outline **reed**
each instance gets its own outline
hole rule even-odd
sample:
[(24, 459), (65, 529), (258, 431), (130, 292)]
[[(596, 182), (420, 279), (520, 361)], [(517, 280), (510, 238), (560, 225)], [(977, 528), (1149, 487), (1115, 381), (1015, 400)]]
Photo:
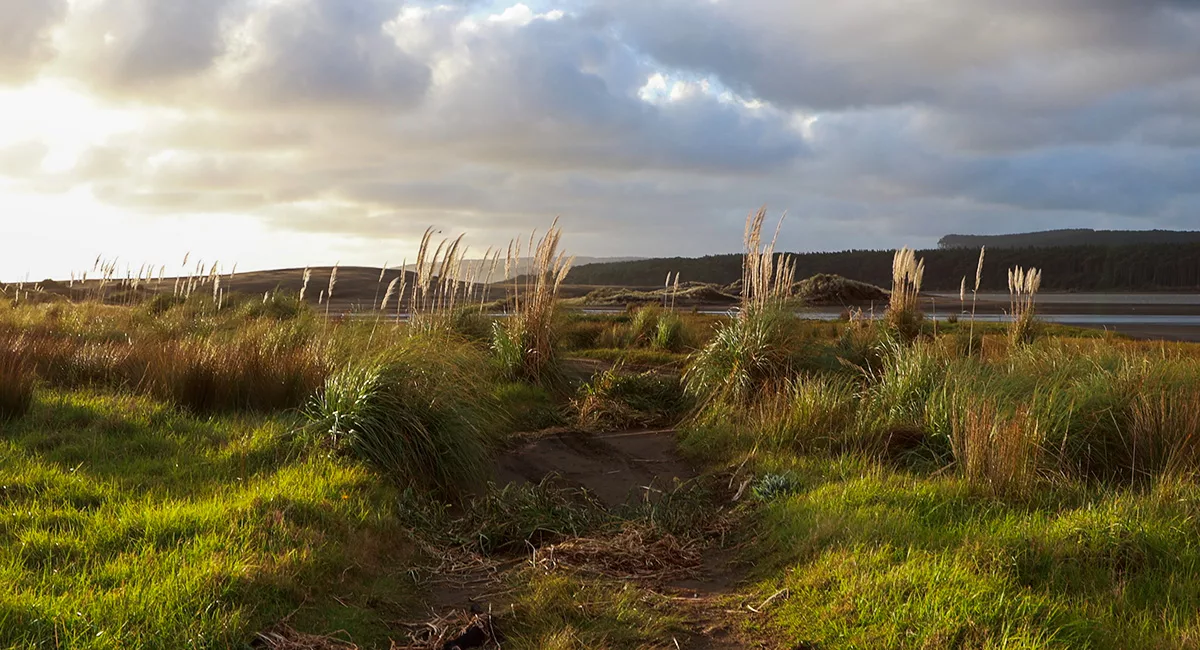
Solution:
[[(975, 339), (974, 335), (977, 301), (977, 297), (981, 284), (983, 268), (985, 259), (986, 247), (981, 247), (977, 265), (974, 287), (972, 293), (972, 303), (971, 320), (969, 332), (968, 356), (974, 353), (974, 343)], [(962, 291), (960, 289), (960, 299), (965, 299), (965, 277)]]
[(995, 493), (1012, 496), (1029, 494), (1035, 484), (1046, 431), (1039, 418), (1026, 407), (1020, 407), (1008, 414), (1001, 412), (994, 401), (969, 397), (955, 412), (951, 422), (952, 430), (951, 440), (954, 457), (960, 473), (971, 483), (985, 487)]

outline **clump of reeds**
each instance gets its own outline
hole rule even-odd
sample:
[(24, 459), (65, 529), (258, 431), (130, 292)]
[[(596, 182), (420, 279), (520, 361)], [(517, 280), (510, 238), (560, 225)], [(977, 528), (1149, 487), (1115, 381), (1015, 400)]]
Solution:
[(1128, 428), (1134, 477), (1161, 478), (1172, 480), (1187, 480), (1195, 477), (1200, 468), (1200, 389), (1171, 389), (1161, 386), (1159, 390), (1144, 391), (1136, 397), (1131, 409)]
[(1010, 344), (1023, 344), (1031, 342), (1035, 336), (1036, 315), (1035, 313), (1036, 297), (1041, 285), (1042, 274), (1040, 270), (1034, 268), (1024, 269), (1016, 267), (1008, 271), (1008, 284), (1010, 296), (1010, 314), (1011, 322), (1009, 332)]
[(989, 400), (969, 399), (955, 408), (951, 423), (951, 443), (955, 461), (961, 474), (971, 483), (985, 487), (997, 494), (1014, 495), (1027, 494), (1034, 485), (1046, 433), (1039, 419), (1027, 408), (1019, 408), (1011, 414), (1002, 413), (994, 402)]
[(886, 314), (887, 324), (904, 339), (911, 341), (917, 337), (923, 317), (920, 305), (920, 295), (925, 268), (923, 259), (919, 260), (915, 257), (915, 251), (905, 247), (895, 252), (893, 259), (892, 289)]
[[(509, 375), (537, 382), (553, 377), (556, 367), (554, 327), (553, 318), (561, 286), (571, 268), (574, 259), (559, 251), (562, 234), (556, 220), (535, 247), (530, 237), (530, 249), (533, 253), (530, 270), (520, 279), (514, 278), (510, 286), (509, 303), (512, 309), (507, 318), (493, 325), (493, 348)], [(510, 244), (506, 265), (506, 274), (519, 263), (520, 243)]]

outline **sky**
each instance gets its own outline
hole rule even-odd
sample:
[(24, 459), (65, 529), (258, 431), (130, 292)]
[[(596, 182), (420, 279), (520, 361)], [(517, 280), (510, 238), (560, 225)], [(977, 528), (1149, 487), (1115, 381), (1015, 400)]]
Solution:
[(591, 0), (507, 2), (368, 0), (3, 0), (0, 4), (0, 279), (59, 277), (89, 269), (97, 256), (177, 269), (185, 255), (246, 269), (332, 264), (394, 264), (415, 254), (415, 244), (429, 225), (449, 236), (462, 232), (476, 254), (559, 219), (569, 252), (592, 256), (691, 256), (738, 250), (746, 214), (765, 204), (774, 216), (788, 212), (778, 247), (796, 251), (930, 246), (947, 233), (1003, 233), (1066, 227), (1200, 229), (1200, 0)]

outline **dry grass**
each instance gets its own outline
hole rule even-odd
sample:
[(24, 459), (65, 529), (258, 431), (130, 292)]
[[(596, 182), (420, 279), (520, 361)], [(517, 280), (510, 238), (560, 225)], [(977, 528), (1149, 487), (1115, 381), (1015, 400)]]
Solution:
[(617, 534), (601, 537), (576, 538), (538, 550), (534, 553), (533, 564), (548, 571), (564, 568), (592, 575), (623, 581), (640, 581), (660, 584), (693, 576), (700, 568), (703, 544), (696, 539), (681, 539), (668, 533), (663, 533), (630, 521)]
[(1028, 409), (1019, 408), (1012, 414), (1001, 413), (994, 402), (971, 398), (957, 405), (951, 421), (951, 440), (954, 456), (960, 472), (971, 482), (988, 488), (996, 494), (1018, 495), (1028, 493), (1035, 483), (1045, 433), (1038, 420)]
[(1200, 390), (1190, 387), (1182, 390), (1147, 390), (1138, 395), (1131, 410), (1128, 428), (1135, 472), (1143, 476), (1178, 480), (1193, 479), (1200, 468)]
[(358, 645), (339, 639), (334, 636), (306, 634), (295, 630), (285, 623), (280, 623), (271, 629), (258, 634), (255, 645), (270, 650), (358, 650)]
[(33, 399), (36, 376), (33, 371), (32, 365), (28, 360), (22, 337), (0, 341), (0, 422), (11, 420), (22, 416), (30, 409)]

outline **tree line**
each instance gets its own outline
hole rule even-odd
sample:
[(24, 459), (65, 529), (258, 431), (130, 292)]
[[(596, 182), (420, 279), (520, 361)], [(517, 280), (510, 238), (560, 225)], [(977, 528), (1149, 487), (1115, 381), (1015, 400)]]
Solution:
[[(1013, 266), (1036, 267), (1043, 270), (1043, 290), (1074, 291), (1133, 291), (1200, 290), (1200, 243), (1110, 246), (1029, 247), (989, 249), (985, 259), (982, 290), (1007, 291), (1007, 270)], [(566, 281), (571, 284), (646, 287), (662, 286), (667, 273), (680, 273), (682, 280), (727, 285), (741, 278), (742, 254), (728, 254), (693, 258), (663, 258), (585, 265), (572, 269)], [(891, 286), (893, 251), (852, 250), (840, 252), (795, 254), (796, 278), (800, 279), (821, 273), (829, 273), (885, 287)], [(964, 276), (973, 285), (979, 250), (954, 248), (920, 251), (917, 256), (925, 258), (924, 290), (957, 291)]]

